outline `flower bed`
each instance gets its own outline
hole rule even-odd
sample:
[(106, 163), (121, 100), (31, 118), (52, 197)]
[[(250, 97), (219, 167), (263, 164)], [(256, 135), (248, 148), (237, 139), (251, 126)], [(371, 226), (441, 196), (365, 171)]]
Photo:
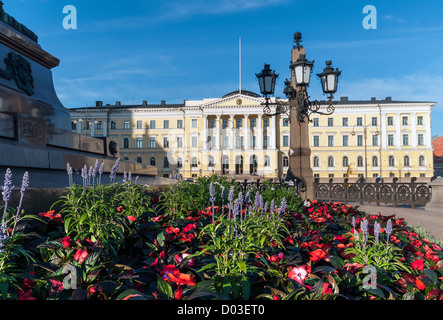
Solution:
[(329, 299), (342, 300), (403, 299), (430, 300), (443, 299), (442, 248), (412, 231), (404, 221), (393, 216), (369, 215), (353, 207), (333, 202), (301, 201), (292, 189), (274, 189), (268, 184), (265, 190), (250, 189), (246, 194), (242, 194), (237, 184), (220, 177), (201, 178), (196, 184), (179, 182), (157, 196), (148, 188), (131, 183), (131, 177), (126, 176), (123, 183), (99, 184), (99, 170), (83, 170), (84, 186), (70, 185), (68, 194), (57, 203), (63, 207), (58, 213), (48, 207), (44, 212), (26, 216), (7, 206), (10, 185), (6, 180), (3, 188), (5, 201), (0, 259), (0, 294), (3, 299), (42, 300), (154, 300), (227, 299), (296, 300)]

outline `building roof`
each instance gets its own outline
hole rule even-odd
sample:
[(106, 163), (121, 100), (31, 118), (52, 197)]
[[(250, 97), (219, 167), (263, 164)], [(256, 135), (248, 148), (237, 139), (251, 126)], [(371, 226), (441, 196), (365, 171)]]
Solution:
[(344, 96), (339, 98), (339, 100), (337, 100), (337, 104), (350, 104), (354, 105), (363, 104), (378, 104), (376, 103), (385, 104), (391, 104), (418, 103), (423, 103), (436, 104), (435, 102), (427, 101), (414, 101), (396, 100), (392, 100), (392, 97), (389, 96), (383, 99), (378, 99), (372, 96), (370, 100), (349, 100), (348, 96)]
[(244, 95), (249, 96), (256, 98), (260, 98), (261, 96), (259, 94), (246, 90), (241, 90), (241, 93), (240, 90), (235, 90), (223, 96), (222, 98), (226, 98), (227, 97), (236, 95), (240, 93)]
[(434, 149), (433, 153), (435, 157), (443, 157), (443, 136), (438, 138), (437, 138), (432, 141), (432, 144)]

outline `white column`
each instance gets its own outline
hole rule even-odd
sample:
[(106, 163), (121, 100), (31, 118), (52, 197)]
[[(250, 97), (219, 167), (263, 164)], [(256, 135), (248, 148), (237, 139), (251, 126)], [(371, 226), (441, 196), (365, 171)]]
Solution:
[(428, 149), (432, 150), (433, 146), (432, 147), (432, 142), (431, 123), (431, 108), (430, 106), (427, 112), (426, 111), (425, 120), (426, 132), (425, 141), (427, 149)]
[(95, 134), (95, 118), (91, 118), (90, 123), (90, 128), (91, 136), (94, 136)]
[(380, 118), (381, 123), (380, 130), (381, 128), (380, 134), (381, 138), (380, 141), (382, 149), (386, 149), (387, 145), (387, 140), (386, 123), (386, 114), (384, 113), (381, 114), (381, 120)]
[(401, 131), (401, 126), (400, 128), (401, 122), (401, 118), (399, 113), (397, 114), (396, 115), (396, 145), (398, 149), (401, 149), (402, 140)]
[(216, 118), (216, 128), (217, 132), (216, 139), (216, 149), (219, 150), (220, 150), (220, 139), (221, 135), (220, 128), (220, 115), (217, 115)]
[(208, 137), (207, 136), (207, 116), (205, 113), (203, 116), (203, 150), (207, 150)]
[(234, 119), (234, 115), (230, 115), (230, 121), (229, 125), (230, 135), (230, 148), (233, 149), (234, 149)]
[(272, 147), (275, 149), (277, 149), (277, 124), (278, 120), (276, 115), (275, 117), (271, 118), (273, 122), (272, 125), (272, 136), (273, 142)]
[(77, 133), (80, 134), (81, 134), (81, 133), (83, 122), (78, 119), (77, 122)]
[(412, 113), (410, 119), (410, 124), (412, 129), (411, 136), (411, 145), (414, 149), (417, 145), (417, 140), (416, 123), (416, 113)]
[(248, 119), (249, 115), (247, 114), (245, 114), (244, 117), (245, 121), (244, 132), (244, 148), (245, 150), (249, 149), (248, 141), (249, 131)]
[(262, 118), (262, 114), (258, 114), (258, 124), (257, 141), (257, 148), (260, 150), (264, 149), (263, 148), (263, 129)]
[(103, 119), (103, 136), (108, 136), (108, 119), (109, 118), (105, 117)]

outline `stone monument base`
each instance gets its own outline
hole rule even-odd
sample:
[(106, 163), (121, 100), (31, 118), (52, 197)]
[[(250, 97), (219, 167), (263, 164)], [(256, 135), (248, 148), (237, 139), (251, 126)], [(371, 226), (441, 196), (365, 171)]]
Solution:
[(430, 202), (426, 204), (425, 209), (425, 210), (441, 212), (443, 215), (443, 178), (438, 178), (428, 184), (432, 189), (432, 197)]

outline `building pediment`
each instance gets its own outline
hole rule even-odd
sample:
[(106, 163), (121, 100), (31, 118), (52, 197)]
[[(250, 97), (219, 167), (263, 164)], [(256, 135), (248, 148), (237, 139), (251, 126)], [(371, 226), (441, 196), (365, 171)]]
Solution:
[(232, 95), (227, 97), (214, 100), (208, 102), (201, 105), (202, 108), (209, 107), (225, 107), (230, 106), (228, 107), (256, 106), (260, 106), (263, 101), (263, 98), (257, 98), (246, 95), (240, 93), (238, 94)]

